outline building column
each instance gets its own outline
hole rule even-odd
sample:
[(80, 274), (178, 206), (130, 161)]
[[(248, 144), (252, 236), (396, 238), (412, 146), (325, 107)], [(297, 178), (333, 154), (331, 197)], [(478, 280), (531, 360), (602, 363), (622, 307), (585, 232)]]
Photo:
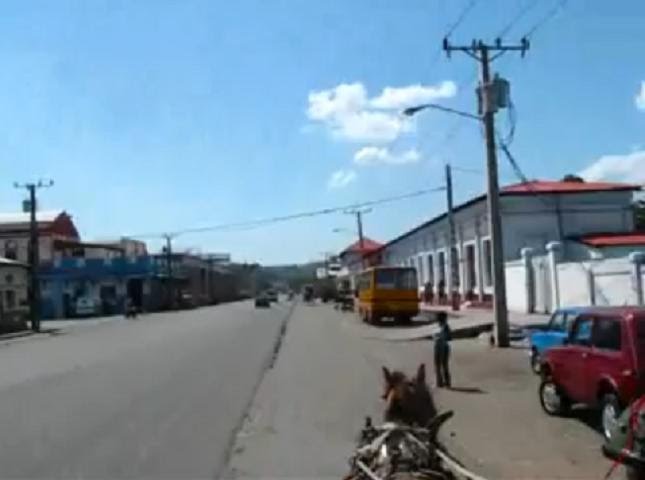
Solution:
[(461, 226), (455, 228), (457, 231), (456, 236), (457, 261), (459, 276), (459, 290), (461, 301), (463, 303), (466, 299), (467, 288), (466, 281), (467, 271), (465, 259), (463, 241), (463, 237), (461, 229)]
[(643, 285), (642, 274), (642, 266), (645, 261), (645, 252), (632, 252), (629, 256), (629, 261), (633, 264), (632, 269), (632, 274), (634, 278), (633, 284), (636, 296), (636, 303), (641, 306), (645, 304), (644, 299)]
[(524, 267), (525, 275), (525, 281), (526, 309), (527, 313), (534, 313), (535, 309), (535, 296), (534, 279), (533, 264), (532, 260), (534, 251), (529, 246), (521, 249), (522, 262)]
[(560, 307), (560, 299), (559, 280), (557, 267), (559, 254), (562, 244), (556, 241), (547, 243), (546, 248), (548, 252), (551, 277), (551, 289), (553, 305), (552, 311)]
[(483, 266), (484, 268), (483, 259), (483, 254), (481, 245), (482, 241), (480, 229), (480, 224), (477, 220), (475, 227), (475, 257), (477, 281), (477, 288), (478, 298), (480, 302), (483, 302), (485, 297), (484, 285)]

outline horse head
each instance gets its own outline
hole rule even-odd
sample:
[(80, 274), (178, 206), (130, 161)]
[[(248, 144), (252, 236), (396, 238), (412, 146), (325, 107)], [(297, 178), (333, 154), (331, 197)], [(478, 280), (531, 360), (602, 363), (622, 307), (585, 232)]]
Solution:
[(386, 403), (384, 421), (402, 423), (409, 425), (425, 426), (438, 414), (429, 388), (426, 382), (425, 373), (425, 365), (421, 364), (418, 368), (415, 376), (409, 378), (402, 372), (397, 370), (391, 371), (384, 366), (382, 367), (384, 378), (384, 392), (382, 396)]

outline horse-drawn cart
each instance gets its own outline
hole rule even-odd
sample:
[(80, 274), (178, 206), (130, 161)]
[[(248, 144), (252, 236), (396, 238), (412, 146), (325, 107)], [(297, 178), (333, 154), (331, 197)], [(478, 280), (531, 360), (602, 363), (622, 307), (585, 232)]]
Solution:
[[(425, 384), (425, 370), (422, 365), (418, 371), (416, 381), (412, 381), (400, 372), (390, 372), (384, 367), (386, 387), (383, 397), (386, 401), (385, 423), (380, 426), (373, 426), (371, 418), (367, 417), (358, 441), (358, 445), (350, 459), (350, 471), (343, 480), (484, 480), (483, 478), (469, 471), (450, 456), (437, 438), (439, 430), (444, 423), (454, 415), (452, 411), (436, 414), (433, 401)], [(429, 410), (435, 412), (428, 421), (424, 416)]]

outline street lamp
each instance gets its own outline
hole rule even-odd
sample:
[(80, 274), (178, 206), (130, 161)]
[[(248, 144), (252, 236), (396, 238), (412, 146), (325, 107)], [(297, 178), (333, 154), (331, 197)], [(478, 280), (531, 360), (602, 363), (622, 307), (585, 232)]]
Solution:
[[(501, 217), (499, 213), (499, 193), (497, 185), (498, 177), (495, 155), (494, 138), (493, 113), (487, 112), (480, 116), (430, 103), (408, 108), (403, 111), (403, 115), (412, 116), (421, 111), (430, 108), (472, 119), (482, 122), (487, 133), (490, 133), (492, 140), (487, 142), (487, 174), (488, 178), (487, 205), (491, 242), (493, 253), (493, 282), (494, 310), (497, 342), (499, 346), (508, 346), (508, 310), (506, 300), (505, 274), (503, 257)], [(453, 263), (452, 254), (455, 236), (455, 230), (452, 212), (452, 191), (450, 166), (446, 164), (446, 176), (448, 204), (448, 215), (450, 239), (449, 260), (452, 268)], [(453, 294), (453, 309), (455, 303)]]
[(454, 109), (437, 104), (432, 103), (428, 103), (412, 107), (407, 108), (402, 111), (403, 115), (408, 116), (412, 116), (423, 110), (428, 109), (434, 109), (468, 118), (479, 121), (481, 121), (483, 117), (466, 112)]

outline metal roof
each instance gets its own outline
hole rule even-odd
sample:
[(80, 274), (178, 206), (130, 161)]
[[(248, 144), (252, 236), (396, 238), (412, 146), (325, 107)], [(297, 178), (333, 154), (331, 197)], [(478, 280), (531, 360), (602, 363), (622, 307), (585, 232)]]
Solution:
[[(540, 180), (533, 180), (535, 181), (522, 182), (505, 186), (500, 189), (500, 195), (505, 197), (509, 196), (563, 194), (595, 193), (618, 191), (632, 191), (641, 190), (640, 186), (625, 183), (593, 182), (554, 181)], [(428, 226), (441, 221), (447, 217), (447, 212), (444, 212), (401, 234), (370, 253), (383, 250), (387, 247), (396, 243), (406, 238)], [(456, 213), (478, 203), (486, 200), (486, 194), (480, 194), (459, 205), (455, 205), (452, 213)]]

